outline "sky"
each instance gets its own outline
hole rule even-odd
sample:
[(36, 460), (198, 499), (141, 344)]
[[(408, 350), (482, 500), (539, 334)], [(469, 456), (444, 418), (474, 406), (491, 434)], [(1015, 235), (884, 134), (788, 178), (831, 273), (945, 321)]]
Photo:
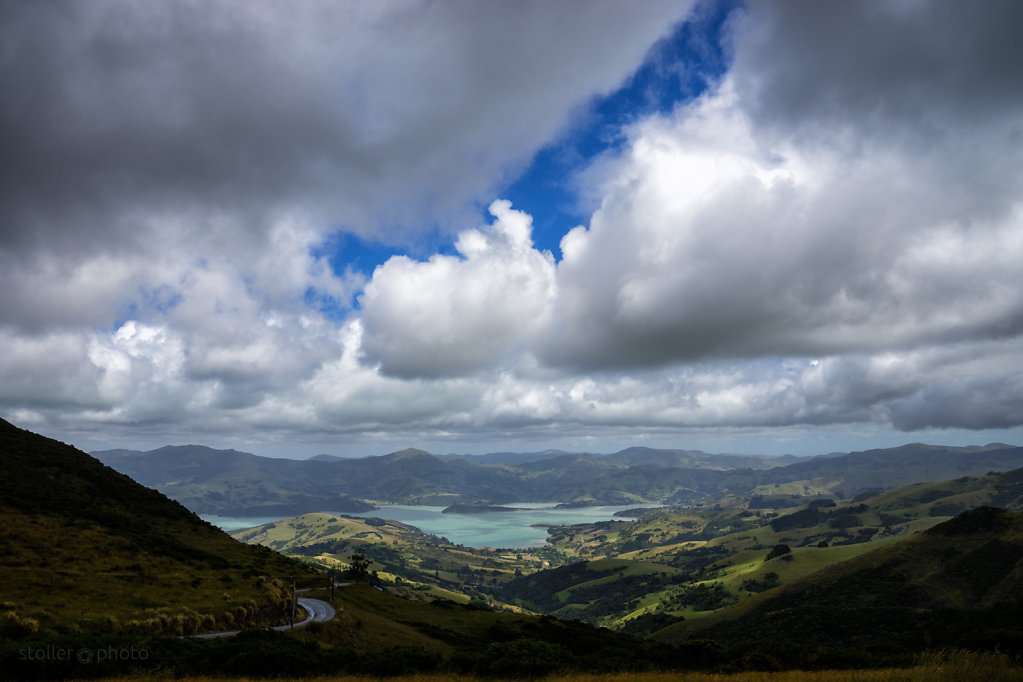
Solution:
[(1023, 443), (1023, 45), (1023, 2), (900, 0), (880, 2), (605, 0), (276, 2), (95, 0), (0, 4), (0, 418), (88, 450), (195, 443), (273, 456), (376, 455), (411, 446), (443, 454), (559, 449), (608, 453), (634, 444), (731, 452), (804, 455), (924, 442), (958, 444)]

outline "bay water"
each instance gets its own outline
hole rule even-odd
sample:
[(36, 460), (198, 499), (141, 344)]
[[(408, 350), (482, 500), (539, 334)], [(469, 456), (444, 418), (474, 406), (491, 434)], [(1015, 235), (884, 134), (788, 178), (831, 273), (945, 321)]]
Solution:
[[(474, 547), (501, 548), (527, 548), (545, 545), (548, 526), (576, 524), (623, 518), (613, 516), (616, 512), (638, 508), (645, 505), (604, 506), (556, 508), (557, 503), (522, 503), (505, 505), (516, 509), (512, 511), (489, 512), (466, 514), (442, 513), (444, 507), (417, 505), (390, 505), (371, 511), (345, 515), (388, 519), (414, 526), (427, 533), (446, 538), (453, 543)], [(200, 515), (203, 519), (229, 532), (280, 520), (266, 517), (225, 517), (213, 515)]]

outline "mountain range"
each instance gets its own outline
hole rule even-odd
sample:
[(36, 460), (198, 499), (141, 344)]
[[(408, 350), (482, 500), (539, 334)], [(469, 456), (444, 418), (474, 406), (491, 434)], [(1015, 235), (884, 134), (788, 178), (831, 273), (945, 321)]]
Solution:
[(954, 447), (921, 444), (809, 458), (707, 454), (699, 451), (634, 447), (607, 455), (553, 451), (534, 453), (496, 453), (481, 456), (437, 455), (411, 448), (386, 455), (353, 459), (319, 456), (306, 460), (266, 458), (234, 450), (217, 450), (198, 445), (168, 446), (149, 451), (110, 450), (91, 453), (98, 459), (145, 485), (155, 488), (198, 513), (231, 516), (291, 516), (314, 511), (357, 512), (371, 510), (376, 502), (445, 505), (457, 503), (498, 504), (557, 501), (570, 504), (697, 504), (731, 495), (758, 494), (796, 500), (816, 496), (852, 497), (860, 492), (1023, 467), (1023, 448), (997, 443), (984, 446)]

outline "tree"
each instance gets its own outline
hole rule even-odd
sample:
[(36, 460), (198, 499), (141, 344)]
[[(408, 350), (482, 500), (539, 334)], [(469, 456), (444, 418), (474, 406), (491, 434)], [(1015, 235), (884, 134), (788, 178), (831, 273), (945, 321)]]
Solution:
[(356, 553), (351, 555), (348, 572), (353, 580), (364, 580), (368, 575), (371, 562), (366, 556), (360, 553)]
[(765, 560), (771, 560), (771, 559), (785, 555), (789, 555), (791, 552), (791, 548), (786, 544), (776, 544), (772, 549), (767, 556)]

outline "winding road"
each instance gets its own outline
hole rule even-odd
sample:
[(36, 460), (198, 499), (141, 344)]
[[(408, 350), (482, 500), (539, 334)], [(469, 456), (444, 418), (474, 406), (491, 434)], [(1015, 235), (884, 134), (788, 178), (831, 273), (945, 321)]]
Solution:
[[(336, 610), (328, 602), (316, 599), (302, 597), (297, 599), (297, 603), (306, 612), (306, 618), (300, 622), (295, 622), (294, 627), (302, 627), (314, 622), (326, 622), (332, 620), (336, 615)], [(240, 630), (218, 632), (190, 635), (194, 638), (212, 638), (238, 635)], [(273, 630), (281, 631), (291, 629), (292, 625), (286, 624), (272, 627)]]

